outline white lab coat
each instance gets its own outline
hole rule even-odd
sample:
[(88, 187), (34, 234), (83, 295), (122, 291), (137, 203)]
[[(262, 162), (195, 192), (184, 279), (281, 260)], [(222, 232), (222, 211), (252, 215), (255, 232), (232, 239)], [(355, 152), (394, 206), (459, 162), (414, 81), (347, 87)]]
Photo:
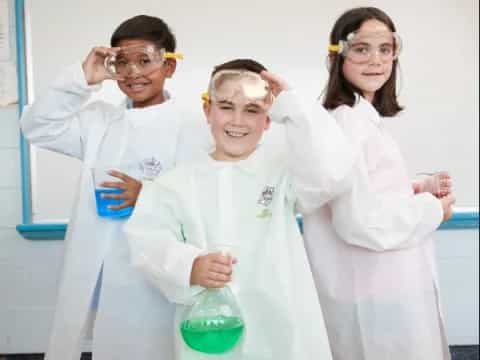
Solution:
[[(124, 228), (130, 243), (133, 264), (145, 274), (177, 307), (175, 324), (170, 331), (175, 333), (177, 360), (225, 359), (258, 360), (331, 359), (321, 311), (301, 235), (297, 226), (294, 207), (296, 200), (303, 209), (315, 210), (336, 193), (344, 191), (348, 184), (347, 174), (352, 170), (353, 154), (341, 131), (323, 108), (318, 107), (313, 122), (303, 114), (295, 96), (289, 91), (278, 96), (272, 108), (272, 117), (285, 123), (287, 144), (280, 153), (276, 146), (260, 146), (248, 159), (237, 162), (217, 162), (208, 157), (203, 161), (188, 167), (178, 167), (142, 190), (135, 213)], [(189, 284), (192, 262), (198, 255), (210, 252), (217, 244), (230, 244), (231, 252), (239, 261), (234, 267), (233, 280), (230, 285), (242, 310), (246, 330), (239, 346), (231, 352), (223, 355), (206, 355), (189, 349), (181, 339), (179, 325), (183, 308), (201, 288)], [(267, 205), (258, 204), (267, 186), (274, 188), (273, 201)], [(331, 161), (332, 155), (338, 163)]]
[(442, 360), (450, 358), (441, 316), (435, 260), (434, 245), (430, 237), (442, 220), (442, 209), (439, 201), (428, 192), (414, 196), (401, 153), (385, 128), (384, 120), (369, 102), (360, 97), (354, 107), (340, 106), (332, 112), (347, 136), (360, 155), (352, 188), (315, 213), (304, 215), (304, 236), (306, 240), (307, 250), (323, 310), (334, 360)]
[[(102, 218), (96, 215), (93, 183), (90, 168), (98, 166), (114, 167), (120, 165), (133, 177), (141, 179), (140, 163), (143, 159), (153, 157), (160, 161), (163, 171), (174, 166), (179, 153), (188, 154), (185, 148), (177, 152), (180, 143), (190, 142), (194, 146), (194, 139), (187, 141), (180, 136), (185, 127), (181, 112), (172, 98), (162, 104), (141, 109), (127, 109), (125, 104), (115, 106), (102, 102), (85, 103), (99, 86), (88, 86), (79, 62), (60, 75), (44, 96), (34, 103), (23, 115), (21, 124), (24, 135), (34, 145), (81, 159), (83, 163), (78, 189), (65, 240), (65, 255), (51, 335), (46, 358), (50, 360), (78, 360), (91, 311), (90, 306), (95, 285), (103, 263), (103, 280), (94, 329), (93, 353), (96, 360), (157, 359), (160, 353), (169, 358), (173, 351), (172, 338), (159, 333), (169, 334), (174, 309), (163, 296), (130, 267), (128, 246), (121, 230), (125, 220)], [(201, 132), (190, 130), (190, 134), (195, 133), (195, 138), (200, 145)]]

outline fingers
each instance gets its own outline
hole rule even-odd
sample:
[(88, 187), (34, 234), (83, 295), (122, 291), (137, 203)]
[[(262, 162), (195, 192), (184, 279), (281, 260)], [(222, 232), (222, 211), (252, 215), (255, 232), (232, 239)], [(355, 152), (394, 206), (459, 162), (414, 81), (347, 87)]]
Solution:
[(452, 193), (452, 182), (449, 177), (441, 180), (439, 180), (436, 185), (435, 187), (436, 187), (434, 194), (438, 197), (443, 197)]
[(108, 173), (114, 177), (119, 178), (123, 182), (108, 181), (100, 184), (103, 188), (118, 189), (122, 192), (110, 193), (106, 193), (102, 194), (102, 198), (109, 199), (120, 200), (124, 200), (121, 204), (117, 205), (110, 205), (109, 208), (113, 210), (118, 210), (123, 209), (129, 207), (135, 206), (140, 191), (142, 186), (142, 183), (131, 177), (117, 170), (113, 170)]
[(216, 282), (216, 283), (225, 285), (227, 283), (231, 281), (231, 274), (229, 275), (213, 272), (209, 272), (207, 276), (207, 281)]
[(234, 259), (229, 255), (223, 255), (220, 253), (210, 253), (196, 258), (192, 266), (191, 280), (191, 284), (198, 285), (209, 288), (219, 288), (223, 287), (232, 280), (232, 274), (233, 270), (232, 266)]
[[(112, 210), (118, 210), (133, 206), (135, 203), (134, 199), (131, 198), (128, 193), (124, 192), (120, 193), (112, 194), (104, 193), (100, 196), (105, 199), (124, 200), (121, 204), (115, 205), (108, 205), (108, 208)], [(122, 184), (120, 183), (112, 183), (115, 184)], [(108, 183), (105, 184), (108, 185)]]
[(452, 181), (450, 175), (447, 171), (442, 171), (435, 173), (434, 177), (438, 185), (439, 189), (440, 192), (444, 192), (449, 190), (452, 186)]
[(233, 270), (231, 266), (232, 265), (228, 266), (217, 263), (212, 263), (206, 277), (205, 281), (208, 287), (212, 287), (216, 288), (223, 287), (232, 280), (232, 274)]
[(112, 210), (119, 210), (133, 206), (135, 204), (131, 201), (124, 201), (122, 204), (118, 205), (111, 205), (107, 207)]
[(210, 273), (219, 274), (227, 276), (229, 276), (231, 275), (233, 270), (231, 266), (232, 265), (226, 265), (219, 263), (213, 262), (215, 263), (212, 263), (209, 269)]
[(290, 89), (289, 88), (289, 86), (286, 81), (274, 74), (270, 72), (266, 71), (261, 71), (260, 75), (264, 80), (268, 82), (272, 90), (272, 93), (276, 96), (278, 96), (282, 91)]
[(125, 190), (131, 189), (137, 192), (141, 189), (142, 183), (134, 178), (128, 175), (117, 170), (111, 170), (107, 173), (112, 176), (122, 180), (122, 182), (117, 182), (111, 181), (100, 184), (105, 187), (112, 188), (116, 188), (120, 189)]
[(422, 192), (422, 184), (418, 183), (419, 182), (414, 182), (412, 185), (412, 187), (414, 194), (417, 194)]
[(109, 72), (105, 66), (105, 59), (110, 56), (114, 55), (121, 49), (118, 47), (111, 48), (105, 47), (94, 47), (89, 53), (83, 62), (82, 67), (88, 84), (92, 85), (100, 83), (106, 79), (111, 79), (119, 81), (123, 81), (123, 78)]
[(440, 179), (450, 179), (450, 174), (446, 171), (442, 171), (435, 173), (435, 177), (436, 176)]
[(439, 195), (441, 196), (445, 196), (451, 193), (452, 191), (452, 185), (450, 181), (449, 183), (441, 184), (440, 183), (439, 191)]
[(100, 57), (104, 58), (109, 56), (113, 56), (122, 48), (118, 47), (109, 48), (107, 47), (103, 47), (99, 46), (101, 47), (95, 47), (91, 50), (90, 54), (93, 54)]
[(124, 173), (117, 170), (111, 170), (107, 173), (112, 176), (120, 179), (124, 181), (125, 182), (133, 181), (137, 182), (137, 180)]
[[(104, 182), (99, 185), (106, 188), (118, 189), (125, 190), (128, 188), (126, 183), (120, 182)], [(123, 199), (124, 197), (123, 193), (121, 194), (105, 194), (104, 198), (119, 199)]]
[(229, 281), (230, 283), (233, 270), (232, 266), (233, 260), (230, 255), (224, 255), (220, 253), (211, 254), (211, 262), (208, 269), (207, 278), (208, 283), (213, 287), (221, 287), (225, 286)]

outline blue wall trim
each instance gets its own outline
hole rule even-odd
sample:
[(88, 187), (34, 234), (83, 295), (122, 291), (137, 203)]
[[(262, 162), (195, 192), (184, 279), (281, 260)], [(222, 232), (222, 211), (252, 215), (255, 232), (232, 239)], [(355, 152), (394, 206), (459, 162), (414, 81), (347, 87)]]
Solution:
[(16, 230), (25, 238), (29, 240), (64, 240), (65, 234), (67, 228), (67, 224), (61, 223), (50, 223), (48, 224), (21, 224), (16, 226)]
[[(19, 99), (18, 103), (20, 116), (22, 115), (23, 109), (27, 102), (26, 68), (25, 43), (25, 33), (24, 4), (24, 0), (15, 0), (15, 18), (16, 40), (17, 79), (18, 87), (18, 93)], [(31, 199), (30, 162), (29, 146), (28, 145), (22, 134), (20, 136), (20, 156), (21, 176), (22, 198), (22, 221), (25, 225), (31, 223), (32, 218), (31, 213), (32, 206)]]
[(448, 222), (442, 223), (439, 228), (440, 230), (449, 229), (470, 229), (479, 228), (479, 212), (478, 211), (474, 212), (460, 212), (454, 213), (452, 217)]
[[(67, 228), (67, 224), (61, 223), (43, 223), (41, 224), (25, 224), (17, 225), (17, 231), (25, 238), (31, 240), (64, 240), (65, 234)], [(453, 214), (452, 218), (447, 222), (443, 224), (439, 227), (439, 230), (464, 229), (479, 229), (479, 212), (459, 212)], [(297, 221), (302, 232), (303, 232), (303, 221), (301, 216), (297, 216)]]

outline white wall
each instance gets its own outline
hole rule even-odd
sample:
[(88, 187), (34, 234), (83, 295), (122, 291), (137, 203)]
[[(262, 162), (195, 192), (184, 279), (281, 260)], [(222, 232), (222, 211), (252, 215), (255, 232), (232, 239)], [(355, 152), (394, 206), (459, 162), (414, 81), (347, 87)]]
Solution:
[[(210, 71), (214, 65), (236, 57), (253, 57), (288, 79), (306, 99), (315, 99), (320, 94), (326, 81), (325, 59), (329, 32), (335, 20), (345, 9), (360, 5), (378, 5), (391, 15), (405, 44), (400, 60), (403, 77), (400, 100), (407, 108), (404, 116), (391, 121), (389, 125), (400, 142), (412, 174), (423, 171), (449, 170), (454, 178), (458, 206), (478, 206), (478, 2), (471, 0), (370, 1), (342, 0), (327, 2), (315, 0), (300, 0), (292, 2), (246, 0), (239, 2), (208, 0), (197, 2), (182, 0), (120, 2), (116, 0), (86, 0), (76, 3), (59, 0), (37, 1), (27, 1), (31, 22), (31, 62), (33, 73), (30, 82), (37, 96), (41, 95), (61, 67), (84, 58), (93, 45), (108, 45), (111, 32), (123, 20), (136, 14), (143, 13), (164, 17), (172, 27), (178, 39), (178, 50), (185, 54), (185, 60), (180, 62), (176, 75), (166, 86), (185, 104), (200, 111), (199, 95), (207, 85)], [(68, 215), (79, 165), (41, 150), (37, 157), (34, 198), (35, 219), (64, 218)], [(102, 94), (104, 98), (118, 103), (121, 94), (111, 82)], [(53, 172), (44, 164), (57, 164), (63, 171)]]
[[(52, 314), (52, 309), (55, 299), (55, 291), (58, 271), (62, 255), (62, 242), (32, 242), (24, 239), (15, 231), (15, 226), (21, 223), (22, 217), (21, 184), (20, 179), (18, 109), (18, 105), (10, 105), (6, 107), (0, 107), (0, 202), (1, 206), (0, 211), (0, 353), (31, 352), (39, 352), (44, 351)], [(13, 21), (10, 25), (12, 61), (15, 61), (15, 29)], [(8, 2), (11, 15), (13, 19), (13, 0)]]
[(446, 327), (447, 337), (450, 344), (479, 344), (479, 233), (477, 228), (473, 230), (445, 230), (437, 231), (435, 235), (437, 247), (437, 262), (439, 275), (441, 300)]
[[(207, 82), (207, 75), (212, 65), (234, 56), (246, 56), (260, 54), (259, 59), (290, 78), (297, 79), (307, 97), (316, 95), (326, 79), (323, 71), (325, 38), (334, 18), (342, 9), (361, 4), (344, 0), (324, 5), (317, 1), (299, 1), (271, 9), (272, 1), (254, 3), (248, 0), (231, 5), (229, 18), (213, 17), (225, 9), (213, 7), (214, 1), (194, 2), (190, 4), (183, 0), (156, 2), (142, 8), (140, 0), (128, 5), (110, 0), (73, 2), (68, 3), (57, 0), (28, 2), (33, 12), (42, 15), (33, 20), (42, 35), (32, 34), (37, 44), (32, 49), (42, 67), (35, 69), (36, 93), (40, 93), (58, 68), (59, 63), (67, 63), (83, 56), (95, 42), (94, 34), (103, 29), (105, 35), (102, 43), (107, 41), (108, 35), (117, 23), (134, 12), (144, 12), (165, 17), (173, 25), (179, 39), (180, 48), (187, 56), (172, 84), (173, 90), (185, 88), (185, 98), (198, 102), (198, 93)], [(413, 61), (404, 63), (405, 80), (404, 95), (417, 86), (422, 96), (405, 99), (410, 107), (440, 105), (434, 114), (417, 122), (409, 119), (411, 125), (433, 133), (432, 138), (449, 134), (452, 139), (465, 138), (464, 156), (449, 161), (449, 166), (458, 166), (460, 173), (465, 166), (472, 169), (471, 179), (463, 186), (457, 186), (466, 202), (478, 198), (478, 168), (476, 164), (478, 141), (478, 124), (472, 116), (455, 116), (455, 127), (444, 121), (442, 110), (448, 105), (438, 94), (453, 96), (456, 82), (448, 72), (464, 67), (471, 69), (470, 82), (463, 77), (466, 107), (468, 111), (478, 112), (476, 99), (471, 99), (471, 87), (478, 88), (478, 72), (471, 65), (472, 61), (478, 62), (478, 55), (462, 56), (467, 52), (466, 46), (478, 47), (478, 5), (476, 1), (404, 1), (398, 4), (393, 1), (376, 2), (391, 13), (396, 20), (411, 52), (416, 54)], [(13, 106), (0, 109), (0, 240), (0, 353), (41, 352), (45, 351), (55, 299), (55, 290), (62, 258), (63, 241), (32, 242), (23, 239), (15, 232), (15, 225), (21, 222), (20, 166), (19, 162), (17, 109)], [(452, 344), (478, 344), (478, 234), (477, 230), (443, 231), (437, 233), (440, 280), (449, 339)], [(409, 145), (412, 139), (410, 125), (397, 124), (406, 127), (405, 133), (399, 132), (410, 163), (419, 169), (432, 168), (437, 170), (444, 162), (422, 164), (422, 157), (433, 152), (430, 143), (424, 144), (418, 139)], [(450, 79), (450, 86), (429, 85), (441, 75), (430, 72), (430, 67), (446, 61), (438, 57), (439, 52), (455, 55), (456, 61), (449, 60), (442, 75)], [(241, 32), (230, 35), (233, 24), (237, 30), (243, 27), (258, 36), (254, 54), (249, 50), (253, 36), (246, 36)], [(415, 13), (419, 26), (431, 35), (422, 38), (411, 29), (413, 17)], [(226, 46), (226, 29), (232, 39), (242, 40), (238, 46), (230, 48)], [(267, 39), (277, 49), (272, 57), (266, 44)], [(294, 38), (300, 36), (300, 43), (308, 46), (294, 48)], [(202, 75), (195, 73), (189, 63), (203, 70)], [(73, 12), (77, 15), (67, 18), (60, 14)], [(463, 28), (466, 33), (460, 37), (458, 31)], [(422, 149), (417, 160), (416, 148)], [(278, 56), (279, 49), (285, 49), (282, 56)], [(449, 106), (447, 114), (456, 113)], [(448, 21), (450, 13), (453, 17), (453, 24)], [(218, 51), (225, 55), (212, 57)], [(446, 38), (443, 46), (440, 33)], [(250, 13), (248, 21), (241, 18)], [(194, 40), (192, 34), (203, 38)], [(431, 53), (436, 53), (438, 58), (432, 58)], [(466, 109), (457, 109), (461, 114)]]

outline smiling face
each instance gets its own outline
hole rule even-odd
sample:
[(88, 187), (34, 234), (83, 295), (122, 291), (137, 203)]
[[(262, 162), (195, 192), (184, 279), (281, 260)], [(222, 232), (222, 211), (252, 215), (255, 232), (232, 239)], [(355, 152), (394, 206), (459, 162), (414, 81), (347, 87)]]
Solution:
[[(216, 144), (215, 151), (211, 154), (214, 159), (225, 161), (236, 161), (244, 159), (254, 152), (265, 130), (269, 128), (270, 122), (266, 109), (257, 103), (249, 101), (238, 101), (230, 99), (217, 99), (204, 104), (204, 110), (207, 120), (210, 125), (212, 134)], [(230, 88), (238, 86), (228, 79), (221, 86), (226, 93), (230, 92)]]
[[(367, 62), (361, 63), (355, 62), (347, 56), (344, 61), (342, 69), (344, 75), (347, 80), (361, 91), (364, 97), (371, 102), (374, 98), (375, 92), (379, 90), (387, 81), (391, 77), (393, 66), (393, 57), (386, 60), (382, 55), (382, 50), (389, 49), (394, 45), (392, 37), (375, 36), (369, 37), (367, 35), (368, 41), (364, 43), (360, 43), (356, 44), (352, 47), (352, 51), (366, 51), (367, 48), (372, 49), (372, 53)], [(366, 20), (356, 32), (363, 34), (379, 34), (383, 33), (388, 34), (391, 30), (384, 23), (377, 20)]]
[[(123, 81), (118, 81), (118, 85), (122, 92), (131, 99), (132, 99), (134, 107), (144, 107), (159, 104), (164, 102), (164, 84), (166, 79), (171, 77), (175, 73), (176, 64), (175, 60), (169, 59), (162, 66), (146, 75), (142, 75), (139, 71), (130, 71), (125, 77)], [(147, 40), (135, 39), (126, 39), (120, 41), (117, 46), (120, 47), (146, 47), (156, 45), (152, 42)], [(131, 62), (131, 60), (138, 61), (138, 59), (125, 59)]]

